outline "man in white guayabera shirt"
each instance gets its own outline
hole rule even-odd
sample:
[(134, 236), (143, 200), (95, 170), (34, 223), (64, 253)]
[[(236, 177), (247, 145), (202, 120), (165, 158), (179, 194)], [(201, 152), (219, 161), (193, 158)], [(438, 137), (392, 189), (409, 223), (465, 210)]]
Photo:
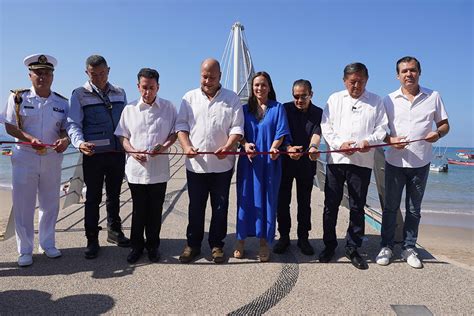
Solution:
[[(184, 263), (191, 262), (200, 252), (202, 240), (204, 236), (205, 213), (207, 200), (210, 194), (212, 211), (208, 242), (212, 250), (212, 255), (214, 263), (221, 263), (225, 260), (223, 250), (224, 242), (227, 232), (227, 224), (229, 189), (235, 163), (235, 156), (218, 154), (223, 152), (236, 150), (236, 145), (243, 135), (244, 117), (239, 97), (232, 91), (222, 88), (220, 84), (221, 73), (219, 63), (214, 59), (205, 59), (201, 65), (201, 74), (200, 87), (186, 93), (183, 97), (176, 125), (179, 140), (184, 152), (187, 156), (186, 163), (189, 200), (189, 208), (187, 232), (187, 244), (179, 260)], [(214, 152), (216, 154), (196, 155), (198, 151)]]
[[(365, 208), (367, 194), (371, 173), (374, 163), (374, 150), (368, 146), (382, 143), (388, 133), (387, 119), (383, 103), (381, 98), (365, 89), (368, 79), (368, 71), (365, 65), (361, 63), (353, 63), (345, 66), (343, 79), (346, 90), (334, 93), (329, 98), (323, 113), (321, 125), (323, 136), (330, 150), (350, 150), (342, 153), (331, 153), (327, 155), (326, 177), (325, 184), (325, 198), (323, 216), (323, 239), (325, 246), (319, 257), (320, 262), (329, 262), (333, 256), (337, 244), (336, 227), (338, 210), (343, 194), (344, 183), (347, 182), (349, 198), (350, 220), (347, 232), (345, 254), (357, 269), (368, 269), (365, 259), (361, 257), (357, 250), (362, 244), (362, 240), (365, 233)], [(359, 148), (358, 151), (350, 151), (355, 147)]]
[[(150, 262), (157, 262), (160, 256), (159, 252), (162, 209), (165, 197), (167, 182), (170, 178), (169, 156), (165, 155), (155, 155), (166, 151), (176, 141), (175, 126), (177, 114), (176, 109), (171, 102), (156, 96), (159, 89), (159, 74), (155, 69), (143, 68), (138, 72), (138, 88), (141, 98), (125, 107), (115, 132), (124, 148), (128, 153), (126, 161), (125, 172), (132, 196), (133, 202), (133, 210), (131, 232), (131, 250), (127, 258), (128, 263), (136, 263), (146, 247)], [(146, 236), (145, 242), (144, 232)]]
[[(422, 141), (414, 142), (407, 145), (401, 144), (390, 147), (385, 154), (385, 200), (383, 212), (381, 236), (381, 249), (376, 259), (377, 264), (388, 265), (393, 257), (394, 240), (397, 212), (400, 206), (403, 188), (406, 187), (406, 213), (403, 231), (402, 259), (406, 261), (412, 268), (422, 268), (423, 265), (416, 250), (416, 244), (421, 213), (421, 204), (428, 177), (430, 161), (432, 157), (432, 144), (449, 132), (448, 116), (445, 110), (444, 104), (438, 92), (419, 86), (419, 79), (421, 72), (420, 62), (414, 57), (406, 56), (397, 61), (396, 67), (397, 77), (401, 84), (400, 88), (385, 97), (384, 102), (389, 122), (390, 134), (385, 141), (389, 143), (398, 143), (407, 140), (425, 139)], [(433, 123), (438, 128), (433, 131)]]

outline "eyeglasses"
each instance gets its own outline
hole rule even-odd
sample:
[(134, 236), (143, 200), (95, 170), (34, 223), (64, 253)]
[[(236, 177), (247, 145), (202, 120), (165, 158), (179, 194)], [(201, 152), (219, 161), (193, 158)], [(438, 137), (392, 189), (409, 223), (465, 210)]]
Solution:
[(311, 98), (311, 95), (293, 95), (294, 99), (296, 100), (300, 100), (305, 101)]

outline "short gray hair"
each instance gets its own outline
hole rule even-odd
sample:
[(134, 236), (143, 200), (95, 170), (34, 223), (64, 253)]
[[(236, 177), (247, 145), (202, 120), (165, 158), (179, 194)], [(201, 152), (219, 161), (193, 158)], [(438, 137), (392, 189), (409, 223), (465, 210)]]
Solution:
[(106, 61), (104, 57), (99, 55), (90, 55), (86, 60), (86, 67), (90, 66), (92, 67), (96, 67), (102, 65), (108, 66)]
[(361, 72), (366, 76), (364, 77), (369, 78), (368, 70), (366, 66), (363, 64), (359, 62), (355, 62), (355, 63), (348, 64), (344, 69), (344, 78), (347, 78), (347, 76), (352, 74)]

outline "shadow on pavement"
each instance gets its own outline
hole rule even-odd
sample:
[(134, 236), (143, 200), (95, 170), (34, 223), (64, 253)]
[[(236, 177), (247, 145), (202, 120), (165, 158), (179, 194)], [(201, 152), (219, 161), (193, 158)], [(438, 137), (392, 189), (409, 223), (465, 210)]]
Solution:
[(114, 299), (107, 295), (97, 294), (88, 294), (74, 295), (61, 298), (57, 300), (51, 300), (51, 293), (34, 290), (13, 290), (9, 291), (0, 292), (0, 314), (49, 314), (53, 313), (60, 314), (101, 314), (105, 313), (113, 308), (115, 304)]

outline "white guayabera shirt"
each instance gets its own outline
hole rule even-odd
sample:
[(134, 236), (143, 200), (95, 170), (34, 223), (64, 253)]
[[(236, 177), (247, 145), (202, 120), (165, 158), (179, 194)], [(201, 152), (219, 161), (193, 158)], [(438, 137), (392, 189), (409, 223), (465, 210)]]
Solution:
[[(355, 141), (357, 145), (364, 140), (368, 141), (369, 145), (381, 144), (388, 133), (388, 121), (382, 99), (377, 95), (367, 91), (367, 90), (357, 99), (352, 98), (346, 90), (334, 93), (330, 96), (323, 112), (321, 126), (323, 136), (330, 150), (338, 150), (344, 142), (351, 141)], [(372, 169), (374, 164), (374, 149), (372, 149), (367, 153), (357, 152), (351, 155), (345, 155), (342, 153), (331, 153), (327, 155), (327, 162), (331, 164), (351, 164)]]
[[(114, 134), (128, 138), (132, 146), (138, 151), (151, 151), (155, 145), (165, 143), (169, 136), (175, 132), (175, 125), (177, 114), (176, 108), (170, 101), (157, 97), (155, 101), (151, 106), (143, 102), (141, 98), (125, 107), (121, 115), (121, 117)], [(150, 184), (167, 182), (170, 178), (169, 158), (168, 155), (157, 155), (153, 157), (149, 155), (146, 162), (139, 162), (130, 155), (127, 155), (125, 170), (126, 178), (129, 183), (140, 184)]]

